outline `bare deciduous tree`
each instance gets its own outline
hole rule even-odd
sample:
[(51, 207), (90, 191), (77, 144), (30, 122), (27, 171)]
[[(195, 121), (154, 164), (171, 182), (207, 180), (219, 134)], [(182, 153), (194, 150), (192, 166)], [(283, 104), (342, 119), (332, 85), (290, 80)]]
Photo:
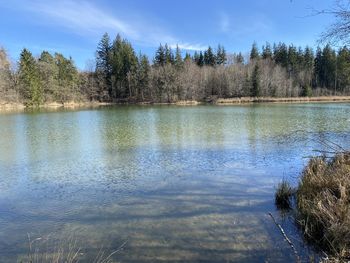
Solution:
[(315, 15), (322, 15), (322, 14), (334, 16), (335, 22), (330, 25), (326, 31), (322, 33), (321, 37), (320, 42), (324, 43), (339, 44), (343, 44), (347, 45), (350, 44), (350, 0), (336, 0), (333, 8), (322, 10), (314, 10)]

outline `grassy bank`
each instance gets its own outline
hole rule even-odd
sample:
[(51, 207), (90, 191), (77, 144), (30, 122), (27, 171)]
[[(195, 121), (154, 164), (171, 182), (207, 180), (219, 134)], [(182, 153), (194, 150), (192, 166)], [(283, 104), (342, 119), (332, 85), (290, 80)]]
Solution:
[(1, 102), (0, 100), (0, 112), (22, 111), (22, 110), (30, 108), (36, 108), (51, 109), (68, 108), (66, 109), (72, 108), (91, 107), (95, 107), (107, 105), (111, 105), (111, 103), (99, 102), (76, 102), (72, 101), (72, 102), (59, 103), (57, 102), (45, 103), (41, 105), (37, 106), (30, 106), (23, 104), (25, 103), (13, 102)]
[[(188, 106), (192, 106), (204, 104), (225, 105), (232, 105), (250, 103), (298, 103), (321, 102), (350, 102), (350, 96), (324, 96), (322, 97), (292, 97), (286, 98), (264, 97), (251, 97), (231, 98), (227, 99), (219, 98), (211, 98), (206, 101), (186, 100), (187, 101), (182, 100), (174, 102), (166, 103), (158, 103), (150, 101), (136, 102), (138, 101), (118, 101), (109, 103), (107, 102), (99, 102), (95, 101), (91, 102), (73, 102), (75, 101), (62, 103), (55, 102), (47, 103), (37, 106), (39, 108), (55, 109), (62, 108), (96, 107), (100, 106), (109, 105), (118, 105), (122, 104), (139, 105), (169, 105)], [(23, 110), (27, 108), (33, 108), (33, 106), (28, 106), (23, 103), (17, 102), (8, 102), (0, 101), (0, 112), (9, 111), (18, 111)]]
[(294, 209), (296, 222), (303, 230), (305, 237), (317, 246), (337, 262), (348, 262), (350, 259), (350, 152), (337, 153), (333, 158), (317, 157), (311, 159), (302, 174), (298, 185), (296, 189), (291, 192), (291, 187), (284, 183), (280, 184), (276, 193), (276, 204), (281, 207), (289, 206), (291, 198), (296, 198), (295, 206), (291, 209)]
[(284, 98), (268, 97), (255, 97), (257, 98), (251, 97), (232, 98), (230, 99), (217, 99), (215, 102), (216, 104), (221, 105), (237, 104), (246, 103), (268, 103), (266, 102), (273, 103), (298, 103), (319, 102), (346, 102), (350, 101), (350, 96), (321, 96), (319, 97), (288, 97)]

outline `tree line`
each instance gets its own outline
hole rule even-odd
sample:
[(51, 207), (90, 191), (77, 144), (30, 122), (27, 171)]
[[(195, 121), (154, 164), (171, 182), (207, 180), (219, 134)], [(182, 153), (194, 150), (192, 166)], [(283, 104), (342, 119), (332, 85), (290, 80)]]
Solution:
[(38, 105), (49, 102), (89, 101), (112, 102), (154, 102), (169, 103), (181, 100), (188, 100), (209, 101), (217, 97), (226, 98), (251, 96), (252, 97), (266, 96), (277, 97), (315, 96), (324, 95), (348, 95), (350, 91), (350, 50), (345, 46), (337, 50), (328, 45), (314, 51), (309, 47), (302, 48), (282, 43), (273, 44), (267, 43), (260, 49), (255, 42), (249, 54), (228, 54), (223, 46), (219, 45), (215, 49), (209, 46), (207, 50), (183, 54), (178, 46), (172, 47), (167, 44), (158, 47), (151, 62), (146, 55), (141, 53), (137, 54), (131, 43), (119, 35), (112, 41), (106, 32), (99, 43), (96, 52), (95, 65), (88, 70), (79, 71), (71, 58), (67, 58), (59, 53), (52, 54), (46, 51), (42, 52), (39, 57), (34, 57), (29, 50), (23, 49), (16, 67), (12, 67), (4, 49), (0, 49), (0, 101), (23, 102), (28, 105)]

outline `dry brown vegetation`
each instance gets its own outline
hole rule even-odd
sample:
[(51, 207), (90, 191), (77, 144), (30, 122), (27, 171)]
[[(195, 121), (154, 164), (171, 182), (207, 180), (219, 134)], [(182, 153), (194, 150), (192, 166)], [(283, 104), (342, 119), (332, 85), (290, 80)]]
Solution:
[[(67, 238), (58, 240), (49, 236), (47, 237), (40, 237), (33, 239), (28, 233), (28, 254), (24, 256), (19, 258), (18, 262), (25, 263), (71, 263), (86, 262), (85, 254), (83, 250), (79, 247), (77, 240), (72, 237)], [(98, 252), (93, 258), (94, 259), (87, 261), (94, 263), (114, 263), (113, 256), (123, 249), (127, 242), (124, 242), (120, 247), (111, 253), (107, 253), (101, 248)]]
[[(312, 158), (304, 169), (297, 187), (295, 193), (296, 204), (295, 208), (296, 222), (302, 229), (306, 238), (317, 246), (329, 256), (326, 262), (348, 262), (350, 259), (350, 152), (342, 152), (336, 154), (330, 158), (325, 156)], [(279, 186), (276, 193), (276, 205), (282, 208), (289, 205), (292, 197), (290, 184), (283, 182)]]
[(350, 259), (350, 152), (337, 153), (333, 158), (329, 159), (322, 157), (312, 158), (304, 170), (296, 193), (298, 217), (299, 224), (303, 227), (305, 235), (318, 244), (329, 253), (339, 258), (345, 258)]
[(316, 102), (343, 102), (350, 101), (350, 96), (319, 96), (315, 97), (283, 97), (279, 98), (271, 97), (250, 97), (230, 98), (228, 99), (220, 98), (215, 101), (216, 104), (222, 105), (246, 103), (257, 103), (261, 102), (272, 103), (282, 103), (284, 102), (289, 103)]

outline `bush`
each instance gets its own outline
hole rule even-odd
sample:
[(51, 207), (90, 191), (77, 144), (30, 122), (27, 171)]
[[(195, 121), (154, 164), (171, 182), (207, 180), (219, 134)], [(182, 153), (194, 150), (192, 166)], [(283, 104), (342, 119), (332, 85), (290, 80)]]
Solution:
[(312, 89), (309, 85), (305, 85), (307, 86), (302, 87), (301, 96), (304, 97), (311, 97), (312, 95)]

